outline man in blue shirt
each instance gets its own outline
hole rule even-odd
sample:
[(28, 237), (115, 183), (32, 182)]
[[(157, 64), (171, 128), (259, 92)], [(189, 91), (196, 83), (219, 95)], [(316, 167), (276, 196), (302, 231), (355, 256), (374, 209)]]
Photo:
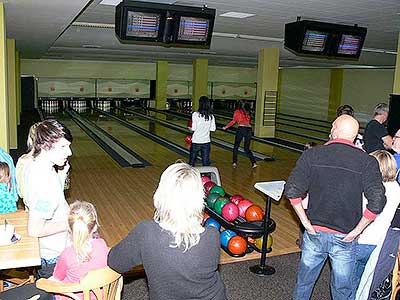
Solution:
[[(394, 137), (393, 138), (393, 143), (392, 148), (395, 152), (394, 157), (396, 161), (397, 165), (397, 170), (399, 173), (400, 165), (400, 128), (396, 133)], [(397, 176), (397, 180), (400, 184), (400, 177), (398, 174)]]

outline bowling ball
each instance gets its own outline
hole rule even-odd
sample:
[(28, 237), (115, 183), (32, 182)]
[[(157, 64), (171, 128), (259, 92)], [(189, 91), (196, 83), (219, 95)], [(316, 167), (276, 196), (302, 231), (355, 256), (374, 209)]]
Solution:
[(247, 208), (253, 205), (253, 202), (249, 200), (245, 199), (241, 200), (240, 200), (238, 204), (239, 214), (241, 217), (245, 217), (245, 211), (246, 213)]
[(212, 180), (208, 177), (203, 175), (202, 177), (201, 175), (201, 178), (203, 185), (206, 183), (211, 181)]
[(221, 227), (221, 226), (216, 220), (212, 218), (208, 218), (205, 223), (205, 227), (211, 226), (215, 228), (219, 231)]
[(230, 222), (234, 221), (238, 216), (239, 215), (239, 211), (238, 206), (231, 202), (223, 206), (222, 211), (222, 215), (224, 218), (226, 220)]
[(241, 195), (237, 194), (235, 194), (230, 197), (230, 201), (237, 205), (238, 205), (239, 201), (244, 199)]
[(212, 187), (216, 186), (216, 183), (215, 183), (211, 181), (208, 182), (203, 185), (206, 193), (208, 196), (208, 194), (210, 191)]
[(236, 235), (229, 240), (228, 245), (228, 250), (233, 254), (239, 255), (244, 254), (247, 248), (247, 243), (245, 239), (243, 237)]
[(216, 193), (220, 194), (221, 198), (222, 197), (225, 195), (225, 191), (224, 190), (221, 186), (215, 185), (215, 186), (211, 188), (210, 193)]
[(264, 213), (262, 208), (257, 205), (253, 205), (249, 207), (248, 207), (245, 213), (245, 217), (248, 222), (255, 221), (259, 221), (263, 219)]
[(219, 198), (218, 198), (214, 205), (214, 208), (215, 212), (219, 214), (220, 215), (222, 214), (222, 210), (224, 206), (228, 203), (229, 203), (229, 200), (225, 198), (221, 197)]
[(192, 120), (189, 120), (187, 123), (187, 127), (192, 127)]
[(222, 245), (224, 247), (228, 247), (228, 243), (231, 238), (237, 235), (234, 231), (227, 229), (223, 231), (222, 231), (220, 235), (221, 246)]
[[(261, 250), (262, 249), (263, 237), (255, 239), (254, 244), (257, 248)], [(268, 233), (267, 245), (267, 249), (271, 248), (273, 243), (273, 239), (271, 235), (269, 234)]]
[(216, 193), (211, 193), (209, 194), (208, 195), (206, 199), (207, 203), (207, 205), (212, 209), (214, 209), (216, 201), (220, 198), (220, 195)]
[(189, 144), (192, 142), (192, 136), (191, 135), (187, 135), (185, 139), (185, 142)]

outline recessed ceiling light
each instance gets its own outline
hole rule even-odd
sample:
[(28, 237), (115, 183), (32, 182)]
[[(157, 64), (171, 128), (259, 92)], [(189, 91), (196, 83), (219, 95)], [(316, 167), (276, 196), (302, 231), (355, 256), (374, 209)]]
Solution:
[(247, 18), (253, 16), (255, 16), (255, 14), (244, 13), (238, 12), (229, 12), (225, 13), (218, 16), (223, 17), (240, 18)]
[(120, 0), (103, 0), (99, 3), (102, 5), (107, 5), (116, 6), (122, 1)]
[(81, 46), (84, 48), (101, 48), (101, 46), (100, 45), (90, 44), (85, 44)]

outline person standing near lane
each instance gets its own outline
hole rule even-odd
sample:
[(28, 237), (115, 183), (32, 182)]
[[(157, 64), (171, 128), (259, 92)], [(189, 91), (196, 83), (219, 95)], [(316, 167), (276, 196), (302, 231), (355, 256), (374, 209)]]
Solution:
[[(301, 260), (298, 269), (296, 286), (293, 295), (293, 300), (306, 300), (310, 299), (314, 285), (326, 260), (329, 256), (332, 268), (331, 292), (333, 300), (349, 300), (353, 291), (351, 278), (355, 267), (357, 238), (368, 224), (382, 211), (386, 203), (385, 191), (377, 160), (354, 146), (353, 142), (358, 132), (359, 126), (357, 121), (349, 115), (342, 115), (333, 122), (331, 132), (332, 139), (324, 145), (310, 149), (304, 152), (298, 160), (285, 185), (285, 195), (290, 201), (301, 222), (305, 228), (303, 239)], [(307, 215), (304, 211), (302, 204), (302, 197), (306, 192), (309, 196)], [(368, 202), (364, 211), (362, 197), (363, 193)]]
[(389, 134), (384, 124), (388, 118), (389, 108), (386, 103), (379, 103), (374, 110), (374, 114), (373, 118), (366, 126), (364, 133), (364, 148), (367, 153), (370, 153), (379, 150), (391, 149), (392, 145), (392, 138)]
[(192, 114), (192, 125), (190, 129), (193, 131), (193, 134), (191, 143), (189, 165), (195, 166), (197, 156), (199, 152), (201, 152), (202, 162), (203, 166), (210, 166), (210, 155), (211, 145), (210, 132), (216, 130), (215, 118), (211, 112), (211, 108), (210, 101), (207, 96), (201, 96), (199, 100), (199, 109)]
[(238, 127), (236, 133), (233, 151), (233, 161), (232, 165), (235, 169), (237, 167), (237, 163), (238, 149), (243, 138), (244, 140), (244, 149), (246, 153), (249, 158), (253, 168), (257, 167), (256, 161), (250, 148), (250, 143), (252, 134), (252, 130), (250, 122), (251, 118), (250, 113), (250, 104), (239, 101), (238, 107), (235, 111), (233, 116), (233, 120), (223, 127), (223, 130), (227, 130), (230, 127), (237, 123)]

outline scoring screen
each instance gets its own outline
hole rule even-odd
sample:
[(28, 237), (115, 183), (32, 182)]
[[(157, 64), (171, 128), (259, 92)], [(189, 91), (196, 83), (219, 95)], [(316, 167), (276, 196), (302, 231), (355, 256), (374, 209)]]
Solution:
[(203, 42), (207, 41), (208, 35), (209, 33), (210, 21), (209, 19), (201, 18), (181, 16), (179, 24), (178, 36), (177, 39), (183, 41), (194, 41)]
[(358, 52), (360, 48), (362, 41), (362, 37), (360, 36), (345, 34), (343, 34), (340, 41), (337, 53), (339, 54), (348, 55), (357, 55)]
[(132, 11), (128, 11), (127, 26), (126, 34), (127, 36), (143, 38), (157, 38), (159, 33), (160, 25), (160, 21), (161, 17), (160, 14), (154, 13), (148, 13)]
[(323, 52), (325, 48), (326, 42), (328, 37), (328, 33), (324, 32), (318, 31), (307, 30), (304, 37), (302, 46), (302, 50), (314, 52)]

